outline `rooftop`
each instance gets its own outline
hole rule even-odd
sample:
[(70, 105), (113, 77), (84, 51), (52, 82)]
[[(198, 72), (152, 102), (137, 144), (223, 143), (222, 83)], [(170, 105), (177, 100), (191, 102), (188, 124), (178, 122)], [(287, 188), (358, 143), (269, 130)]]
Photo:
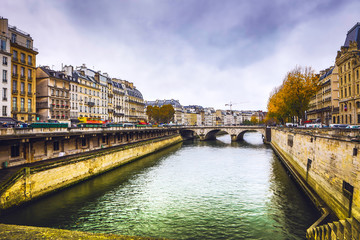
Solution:
[(358, 22), (348, 31), (346, 39), (344, 45), (345, 47), (349, 47), (350, 43), (351, 40), (353, 42), (356, 41), (358, 45), (358, 48), (360, 48), (360, 22)]

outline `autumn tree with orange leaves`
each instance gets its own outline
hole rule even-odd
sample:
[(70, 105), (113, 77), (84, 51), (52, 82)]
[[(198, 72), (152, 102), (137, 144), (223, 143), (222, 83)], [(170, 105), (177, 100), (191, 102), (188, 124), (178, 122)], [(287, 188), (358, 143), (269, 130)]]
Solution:
[(297, 66), (292, 71), (288, 72), (281, 86), (273, 90), (270, 95), (267, 106), (268, 110), (268, 120), (273, 119), (278, 122), (284, 123), (293, 117), (295, 117), (299, 120), (304, 119), (305, 115), (305, 111), (308, 110), (311, 97), (315, 95), (320, 88), (319, 81), (319, 76), (315, 74), (313, 69), (309, 67), (302, 68)]

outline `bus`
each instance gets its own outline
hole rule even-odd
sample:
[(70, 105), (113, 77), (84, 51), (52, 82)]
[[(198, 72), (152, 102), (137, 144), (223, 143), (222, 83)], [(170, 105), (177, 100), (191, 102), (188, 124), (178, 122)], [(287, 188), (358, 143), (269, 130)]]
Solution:
[(79, 122), (78, 126), (81, 127), (97, 127), (101, 126), (105, 123), (102, 119), (98, 118), (90, 117), (78, 117)]

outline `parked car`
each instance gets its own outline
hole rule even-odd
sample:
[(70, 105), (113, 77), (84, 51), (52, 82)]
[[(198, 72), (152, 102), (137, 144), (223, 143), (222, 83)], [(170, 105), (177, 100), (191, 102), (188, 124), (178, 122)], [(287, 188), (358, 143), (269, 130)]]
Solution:
[(350, 125), (345, 128), (357, 129), (360, 129), (360, 125)]
[(330, 128), (346, 128), (350, 125), (347, 124), (330, 124)]

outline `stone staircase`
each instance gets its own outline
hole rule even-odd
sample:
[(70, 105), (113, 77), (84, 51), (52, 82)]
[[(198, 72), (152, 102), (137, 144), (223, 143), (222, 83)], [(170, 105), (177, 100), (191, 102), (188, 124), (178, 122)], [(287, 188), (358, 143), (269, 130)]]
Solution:
[(330, 223), (307, 229), (307, 233), (306, 235), (307, 239), (312, 240), (360, 240), (360, 222), (354, 218), (348, 218), (346, 219), (337, 221)]

